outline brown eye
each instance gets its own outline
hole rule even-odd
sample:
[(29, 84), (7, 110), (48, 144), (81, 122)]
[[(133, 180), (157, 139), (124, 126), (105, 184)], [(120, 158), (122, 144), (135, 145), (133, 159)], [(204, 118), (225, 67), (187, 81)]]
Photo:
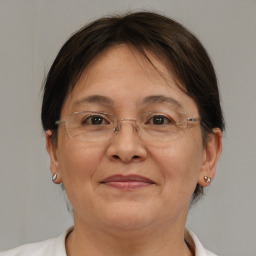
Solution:
[(92, 116), (91, 119), (91, 124), (95, 125), (99, 125), (103, 123), (104, 119), (100, 116)]
[(154, 125), (160, 125), (173, 124), (174, 122), (170, 119), (167, 117), (163, 115), (154, 115), (154, 117), (153, 115), (149, 121), (149, 124)]
[(90, 115), (92, 116), (84, 117), (81, 123), (84, 125), (97, 125), (108, 124), (108, 123), (105, 118), (99, 115)]

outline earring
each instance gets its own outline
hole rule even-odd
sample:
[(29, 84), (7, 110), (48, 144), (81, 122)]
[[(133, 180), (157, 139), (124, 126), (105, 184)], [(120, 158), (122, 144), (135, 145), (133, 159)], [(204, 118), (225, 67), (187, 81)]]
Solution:
[(57, 173), (55, 173), (52, 177), (52, 181), (54, 182), (57, 178)]
[(211, 178), (206, 176), (204, 178), (205, 182), (210, 183), (211, 182)]

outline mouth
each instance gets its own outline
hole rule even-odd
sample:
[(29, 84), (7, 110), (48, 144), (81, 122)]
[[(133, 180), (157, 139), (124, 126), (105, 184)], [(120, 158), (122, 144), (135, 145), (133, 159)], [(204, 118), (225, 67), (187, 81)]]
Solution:
[(153, 185), (156, 183), (151, 180), (145, 177), (137, 175), (115, 175), (108, 177), (99, 183), (102, 184), (113, 187), (119, 189), (125, 190), (129, 189), (128, 190), (140, 188), (152, 185)]

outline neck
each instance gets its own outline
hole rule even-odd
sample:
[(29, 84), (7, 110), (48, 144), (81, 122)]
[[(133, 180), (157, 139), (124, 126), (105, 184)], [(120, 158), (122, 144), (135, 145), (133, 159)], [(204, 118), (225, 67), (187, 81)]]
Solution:
[(168, 256), (172, 255), (189, 256), (195, 255), (190, 250), (184, 240), (184, 228), (178, 228), (173, 225), (171, 229), (166, 226), (165, 228), (146, 228), (142, 230), (110, 230), (112, 231), (100, 229), (97, 227), (91, 228), (86, 225), (86, 227), (80, 224), (78, 225), (75, 224), (74, 230), (69, 234), (66, 240), (66, 246), (67, 256), (76, 256), (80, 255), (91, 256), (135, 256)]

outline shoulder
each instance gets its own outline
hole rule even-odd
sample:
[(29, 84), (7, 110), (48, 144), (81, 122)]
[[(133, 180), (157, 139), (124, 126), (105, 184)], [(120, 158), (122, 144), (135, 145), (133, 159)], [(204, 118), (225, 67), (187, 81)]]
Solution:
[(51, 256), (66, 256), (65, 243), (65, 239), (67, 235), (72, 229), (73, 228), (70, 228), (59, 236), (59, 237), (36, 243), (26, 244), (10, 250), (2, 252), (0, 252), (0, 256), (46, 256), (44, 255)]
[(203, 247), (203, 246), (196, 235), (191, 231), (190, 230), (186, 230), (185, 233), (185, 239), (186, 241), (195, 253), (195, 256), (217, 256), (217, 255), (209, 251)]

